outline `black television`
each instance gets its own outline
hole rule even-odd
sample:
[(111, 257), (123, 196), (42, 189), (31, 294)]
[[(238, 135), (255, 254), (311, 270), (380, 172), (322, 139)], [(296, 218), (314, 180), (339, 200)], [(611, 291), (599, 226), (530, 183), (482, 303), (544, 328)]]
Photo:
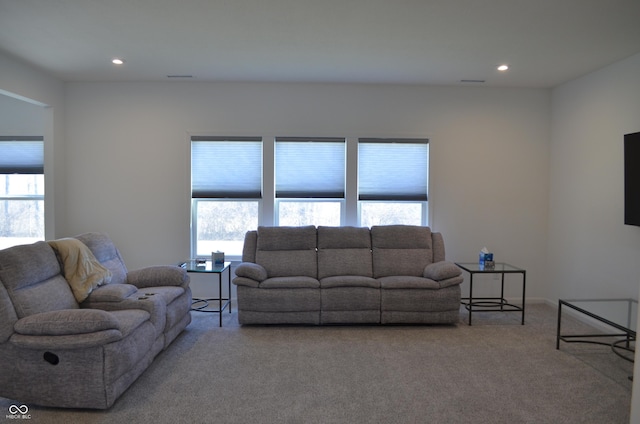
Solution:
[(624, 224), (629, 225), (640, 226), (640, 132), (624, 134)]

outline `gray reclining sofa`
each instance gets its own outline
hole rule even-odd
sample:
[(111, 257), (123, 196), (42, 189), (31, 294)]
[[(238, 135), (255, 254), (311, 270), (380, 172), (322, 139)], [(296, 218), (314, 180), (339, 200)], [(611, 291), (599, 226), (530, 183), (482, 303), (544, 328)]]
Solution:
[(462, 273), (456, 265), (445, 260), (444, 242), (441, 233), (432, 232), (430, 227), (393, 225), (368, 228), (311, 226), (295, 227), (260, 227), (255, 231), (249, 231), (245, 237), (242, 262), (235, 270), (236, 276), (233, 281), (237, 288), (239, 323), (246, 324), (454, 324), (459, 321)]
[(66, 270), (51, 243), (41, 242), (0, 250), (0, 396), (29, 405), (76, 408), (107, 409), (143, 373), (159, 352), (166, 348), (190, 322), (191, 291), (189, 287), (189, 278), (184, 269), (173, 266), (158, 266), (128, 272), (117, 249), (105, 234), (89, 233), (77, 237), (93, 254), (93, 261), (97, 260), (107, 269), (110, 281), (95, 287), (81, 303), (65, 277)]

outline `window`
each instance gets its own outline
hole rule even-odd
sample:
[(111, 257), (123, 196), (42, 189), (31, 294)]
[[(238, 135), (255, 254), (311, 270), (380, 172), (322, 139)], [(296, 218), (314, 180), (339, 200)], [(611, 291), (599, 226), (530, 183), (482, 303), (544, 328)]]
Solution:
[(192, 256), (209, 257), (213, 251), (222, 251), (229, 256), (241, 256), (245, 233), (249, 230), (255, 230), (258, 226), (262, 193), (262, 143), (260, 137), (191, 137), (191, 147), (192, 237)]
[(396, 224), (419, 225), (427, 225), (427, 206), (428, 164), (429, 158), (428, 139), (384, 139), (360, 138), (358, 145), (358, 185), (359, 221), (361, 226)]
[(0, 136), (0, 249), (19, 244), (31, 243), (40, 240), (44, 240), (44, 148), (43, 137), (35, 136)]
[(279, 200), (277, 204), (278, 206), (278, 225), (283, 226), (302, 226), (306, 225), (327, 226), (341, 226), (341, 216), (342, 202), (338, 201), (317, 200), (313, 201), (303, 200), (298, 201), (292, 200)]
[(337, 226), (341, 225), (342, 215), (345, 193), (345, 138), (302, 138), (280, 137), (275, 139), (275, 186), (276, 208), (276, 224), (281, 226), (318, 225)]
[(191, 256), (196, 257), (209, 257), (213, 251), (222, 250), (232, 261), (241, 257), (245, 233), (261, 225), (298, 226), (306, 225), (325, 226), (367, 226), (391, 224), (428, 225), (428, 184), (429, 140), (421, 138), (290, 137), (251, 134), (245, 137), (207, 136), (191, 136)]

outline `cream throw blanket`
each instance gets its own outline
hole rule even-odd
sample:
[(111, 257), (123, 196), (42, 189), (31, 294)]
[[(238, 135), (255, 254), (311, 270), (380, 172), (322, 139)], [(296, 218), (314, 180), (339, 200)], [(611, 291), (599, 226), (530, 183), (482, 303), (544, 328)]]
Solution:
[(85, 244), (78, 240), (73, 238), (64, 238), (48, 242), (57, 253), (63, 264), (63, 273), (78, 303), (80, 303), (86, 299), (93, 289), (102, 284), (111, 282), (112, 275), (110, 271), (99, 263), (91, 251)]

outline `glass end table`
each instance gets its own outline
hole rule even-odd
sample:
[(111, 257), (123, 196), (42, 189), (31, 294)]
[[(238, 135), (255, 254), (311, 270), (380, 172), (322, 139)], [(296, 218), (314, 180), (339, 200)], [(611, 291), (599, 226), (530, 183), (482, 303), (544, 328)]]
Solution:
[[(232, 312), (231, 295), (231, 262), (224, 262), (224, 264), (214, 265), (211, 260), (201, 260), (194, 259), (178, 264), (188, 272), (193, 273), (205, 273), (217, 275), (218, 289), (218, 297), (208, 298), (193, 298), (192, 303), (191, 310), (200, 312), (219, 313), (219, 326), (222, 327), (222, 313), (228, 306), (230, 314)], [(223, 297), (222, 286), (223, 274), (227, 274), (228, 293), (228, 297)], [(212, 309), (209, 302), (218, 302), (218, 309)]]
[[(461, 302), (465, 307), (469, 313), (468, 324), (472, 326), (472, 316), (474, 312), (522, 312), (521, 324), (524, 325), (525, 321), (525, 303), (526, 281), (526, 270), (501, 262), (496, 262), (494, 266), (488, 267), (476, 262), (455, 262), (455, 264), (470, 275), (469, 284), (469, 297), (463, 297)], [(500, 297), (473, 297), (474, 274), (500, 274), (501, 290)], [(514, 273), (522, 275), (522, 305), (520, 306), (507, 302), (504, 297), (505, 275)]]

